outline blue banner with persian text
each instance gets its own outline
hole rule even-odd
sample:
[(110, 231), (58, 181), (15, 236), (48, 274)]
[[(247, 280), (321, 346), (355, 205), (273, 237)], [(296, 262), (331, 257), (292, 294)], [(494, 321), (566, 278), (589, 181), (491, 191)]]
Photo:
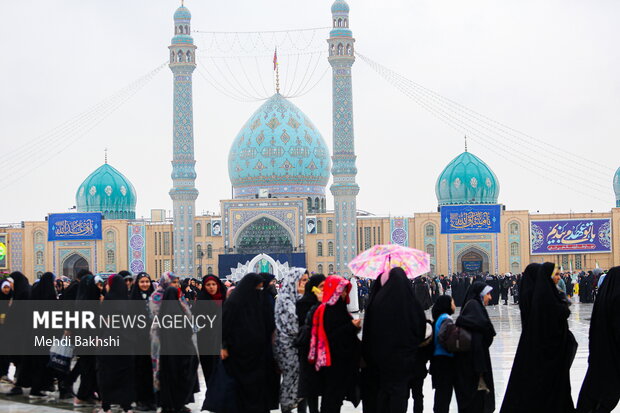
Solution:
[(501, 233), (501, 205), (460, 205), (458, 206), (441, 206), (441, 234), (492, 233)]
[(66, 214), (50, 214), (48, 217), (48, 241), (94, 240), (102, 240), (102, 217), (101, 213), (68, 213)]

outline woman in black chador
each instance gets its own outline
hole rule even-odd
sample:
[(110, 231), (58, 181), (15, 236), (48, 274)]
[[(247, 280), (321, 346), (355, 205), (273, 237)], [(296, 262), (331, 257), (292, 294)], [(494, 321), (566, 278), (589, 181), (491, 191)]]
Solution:
[[(319, 413), (318, 400), (320, 393), (320, 378), (313, 365), (308, 362), (308, 355), (310, 343), (309, 339), (298, 343), (298, 348), (300, 364), (300, 373), (298, 397), (304, 399), (308, 407), (309, 413)], [(300, 329), (310, 329), (312, 326), (312, 317), (314, 310), (320, 303), (319, 297), (322, 298), (322, 290), (326, 277), (322, 274), (314, 274), (309, 279), (305, 286), (304, 294), (300, 300), (296, 303), (296, 314)], [(314, 292), (313, 287), (320, 291)], [(297, 408), (301, 412), (304, 410)]]
[(469, 288), (465, 295), (463, 307), (455, 324), (471, 333), (471, 350), (467, 352), (457, 353), (455, 359), (457, 374), (455, 389), (459, 411), (459, 413), (492, 413), (495, 408), (494, 385), (489, 349), (496, 333), (485, 307), (490, 302), (492, 288), (481, 281), (476, 281)]
[[(153, 384), (152, 365), (150, 353), (150, 338), (149, 334), (150, 330), (148, 325), (136, 332), (136, 351), (134, 361), (135, 380), (136, 410), (143, 411), (156, 410), (155, 397), (153, 389)], [(151, 279), (147, 273), (141, 272), (137, 276), (130, 293), (130, 300), (144, 304), (140, 314), (148, 319), (148, 301), (154, 290)]]
[(601, 286), (594, 304), (589, 333), (589, 365), (584, 382), (581, 389), (576, 410), (580, 413), (608, 413), (614, 410), (620, 399), (620, 267), (614, 267), (607, 274)]
[[(131, 405), (135, 398), (134, 394), (134, 355), (123, 355), (105, 355), (97, 356), (97, 376), (102, 404), (102, 409), (105, 413), (111, 410), (111, 404), (119, 404), (124, 412), (131, 410)], [(107, 280), (105, 303), (102, 311), (104, 315), (122, 314), (126, 308), (125, 303), (128, 299), (128, 293), (126, 283), (122, 276), (116, 275)], [(127, 337), (121, 337), (121, 340), (127, 340)]]
[[(158, 383), (159, 402), (162, 408), (162, 413), (178, 413), (188, 411), (187, 404), (194, 402), (194, 393), (199, 391), (197, 371), (198, 365), (198, 359), (193, 341), (193, 329), (189, 324), (180, 328), (159, 328), (152, 332), (159, 344)], [(180, 289), (170, 284), (163, 292), (159, 314), (160, 318), (179, 319), (192, 316), (189, 305)]]
[[(570, 312), (567, 302), (563, 299), (552, 278), (555, 264), (551, 263), (540, 264), (536, 276), (531, 276), (534, 269), (531, 265), (527, 267), (521, 285), (527, 287), (522, 292), (522, 304), (523, 330), (515, 358), (513, 369), (501, 410), (502, 413), (570, 412), (574, 411), (570, 385), (570, 370), (577, 348), (577, 343), (568, 328), (568, 319)], [(534, 281), (533, 293), (531, 292), (532, 277)], [(531, 303), (527, 303), (531, 294)]]
[(272, 336), (275, 329), (275, 322), (273, 318), (273, 308), (271, 302), (267, 301), (261, 289), (263, 285), (263, 278), (255, 273), (249, 273), (243, 277), (223, 306), (222, 357), (226, 370), (236, 382), (236, 407), (239, 412), (248, 413), (269, 413), (271, 397), (277, 389), (273, 388), (274, 363), (271, 357), (272, 351)]
[(364, 374), (364, 413), (382, 412), (403, 413), (407, 411), (409, 395), (409, 384), (413, 377), (415, 362), (418, 346), (424, 339), (426, 327), (425, 314), (417, 300), (410, 282), (402, 268), (393, 268), (386, 277), (382, 276), (374, 283), (365, 315), (362, 345), (363, 357), (367, 365)]

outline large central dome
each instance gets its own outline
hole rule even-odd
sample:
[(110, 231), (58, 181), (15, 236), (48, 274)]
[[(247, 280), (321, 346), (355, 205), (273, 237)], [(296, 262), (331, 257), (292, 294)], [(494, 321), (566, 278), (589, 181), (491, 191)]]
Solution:
[(263, 104), (258, 109), (248, 120), (235, 139), (230, 150), (228, 168), (235, 198), (255, 198), (261, 189), (267, 190), (270, 195), (276, 197), (307, 197), (309, 205), (324, 205), (325, 190), (330, 174), (330, 163), (329, 150), (319, 131), (300, 109), (279, 94), (275, 94)]
[(437, 181), (436, 188), (436, 193), (439, 205), (482, 204), (496, 204), (498, 199), (499, 191), (499, 183), (497, 177), (489, 167), (479, 158), (469, 152), (465, 151), (449, 163), (440, 175)]

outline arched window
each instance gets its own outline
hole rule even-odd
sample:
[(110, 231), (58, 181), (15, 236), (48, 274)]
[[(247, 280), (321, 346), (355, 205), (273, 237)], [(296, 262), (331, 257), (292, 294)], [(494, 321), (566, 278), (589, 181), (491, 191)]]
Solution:
[(207, 275), (212, 275), (213, 273), (213, 267), (209, 266), (207, 269)]
[(520, 232), (519, 225), (517, 222), (512, 222), (510, 225), (509, 230), (511, 235), (519, 235)]
[(340, 18), (339, 17), (337, 25), (338, 27), (342, 27), (342, 19)]
[(334, 272), (334, 266), (333, 264), (329, 264), (328, 269), (328, 274), (333, 274)]
[(352, 55), (352, 49), (351, 44), (347, 44), (346, 49), (346, 54), (348, 55)]
[(430, 256), (431, 258), (435, 256), (435, 246), (432, 244), (428, 244), (426, 247), (426, 251)]
[(307, 207), (308, 211), (311, 211), (312, 209), (312, 199), (313, 198), (309, 197), (307, 199)]
[(185, 60), (188, 62), (192, 62), (192, 56), (191, 51), (188, 50), (186, 54), (187, 59)]
[(314, 202), (314, 206), (315, 210), (318, 210), (319, 208), (319, 202), (320, 202), (318, 197), (316, 198), (315, 198)]
[(185, 26), (185, 32), (186, 34), (190, 34), (190, 31), (189, 26)]
[(330, 241), (328, 244), (328, 256), (334, 256), (334, 246), (333, 242)]
[(338, 46), (338, 53), (336, 54), (340, 55), (343, 55), (344, 47), (342, 43), (339, 43)]
[(321, 212), (325, 212), (326, 210), (326, 201), (324, 197), (321, 201)]
[(346, 28), (350, 27), (348, 25), (348, 19), (345, 18), (344, 21), (344, 27)]
[(430, 274), (435, 274), (435, 266), (434, 264), (430, 264)]
[(330, 51), (330, 55), (334, 55), (336, 50), (335, 45), (336, 44), (331, 44)]
[(115, 235), (114, 231), (110, 230), (106, 232), (106, 242), (110, 243), (114, 243), (115, 241)]
[(44, 242), (44, 235), (42, 231), (36, 231), (34, 239), (35, 239), (35, 243), (39, 244)]
[(519, 263), (517, 262), (513, 262), (511, 265), (511, 272), (514, 274), (516, 274), (520, 272)]
[(435, 229), (434, 225), (430, 224), (427, 224), (425, 228), (425, 233), (427, 237), (434, 237), (435, 235)]
[(323, 232), (322, 224), (322, 220), (321, 219), (317, 219), (317, 234), (322, 234)]
[(211, 223), (207, 223), (206, 228), (206, 236), (212, 236), (212, 232)]
[(323, 255), (323, 243), (319, 241), (318, 243), (317, 241), (317, 256), (322, 257)]
[(321, 264), (320, 263), (317, 267), (317, 273), (319, 274), (323, 274), (323, 265)]
[(201, 258), (202, 252), (202, 245), (200, 244), (196, 244), (196, 249), (197, 257), (200, 258)]
[(334, 231), (333, 225), (333, 221), (332, 220), (328, 220), (327, 225), (327, 230), (329, 234), (332, 234)]
[(173, 63), (174, 63), (175, 59), (175, 55), (174, 51), (170, 51), (170, 62)]
[(183, 62), (184, 60), (184, 55), (182, 51), (180, 49), (177, 54), (177, 61), (179, 62)]
[(202, 237), (202, 226), (200, 222), (199, 222), (197, 223), (196, 224), (196, 236), (198, 237)]
[(111, 265), (115, 264), (115, 254), (114, 250), (107, 250), (106, 255), (106, 263), (107, 265)]
[(519, 244), (516, 242), (514, 242), (510, 244), (510, 255), (514, 257), (520, 255), (519, 252)]
[(35, 255), (35, 259), (36, 265), (44, 265), (44, 255), (42, 251), (36, 251)]

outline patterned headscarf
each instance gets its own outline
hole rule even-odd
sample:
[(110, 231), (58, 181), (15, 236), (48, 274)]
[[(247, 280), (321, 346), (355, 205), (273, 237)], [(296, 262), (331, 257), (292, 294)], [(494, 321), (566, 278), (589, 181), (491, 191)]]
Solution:
[[(322, 304), (315, 311), (313, 318), (312, 330), (308, 360), (310, 363), (315, 364), (315, 368), (318, 372), (321, 367), (327, 367), (331, 366), (331, 357), (328, 339), (325, 331), (324, 320), (324, 315), (326, 306), (332, 306), (337, 303), (343, 292), (349, 292), (351, 288), (351, 283), (347, 280), (339, 276), (334, 275), (327, 277), (324, 284)], [(349, 301), (348, 295), (346, 301), (347, 305)]]

